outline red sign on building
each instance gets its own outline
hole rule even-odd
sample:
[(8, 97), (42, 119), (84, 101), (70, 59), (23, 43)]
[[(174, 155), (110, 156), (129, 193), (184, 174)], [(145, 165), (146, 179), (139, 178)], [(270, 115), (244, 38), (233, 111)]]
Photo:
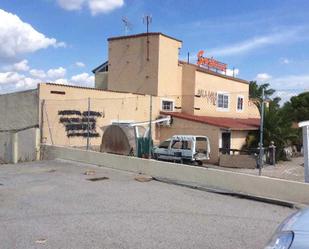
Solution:
[(197, 56), (198, 60), (197, 61), (197, 65), (200, 65), (205, 66), (209, 69), (213, 69), (221, 71), (226, 72), (227, 66), (227, 64), (220, 62), (212, 58), (209, 58), (203, 57), (204, 51), (202, 50), (198, 52)]

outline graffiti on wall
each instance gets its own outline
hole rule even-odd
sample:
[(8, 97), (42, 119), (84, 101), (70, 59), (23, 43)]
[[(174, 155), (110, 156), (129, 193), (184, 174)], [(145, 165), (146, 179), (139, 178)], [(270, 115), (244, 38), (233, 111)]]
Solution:
[(85, 138), (89, 136), (90, 138), (99, 137), (99, 133), (96, 130), (97, 118), (98, 118), (102, 117), (102, 113), (94, 111), (89, 111), (89, 116), (87, 111), (82, 112), (78, 110), (61, 110), (57, 112), (60, 117), (59, 122), (64, 125), (67, 136), (68, 137), (83, 137)]
[(216, 105), (217, 101), (217, 92), (210, 91), (208, 90), (209, 91), (202, 89), (198, 89), (197, 94), (199, 96), (202, 98), (206, 98), (208, 104), (209, 103), (213, 105)]

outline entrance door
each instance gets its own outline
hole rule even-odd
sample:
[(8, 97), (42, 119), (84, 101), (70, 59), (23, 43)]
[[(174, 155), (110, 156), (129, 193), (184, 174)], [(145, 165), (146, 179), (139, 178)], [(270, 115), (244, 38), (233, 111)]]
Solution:
[(223, 149), (222, 153), (225, 154), (229, 154), (230, 144), (231, 146), (231, 133), (229, 132), (222, 132), (222, 149)]

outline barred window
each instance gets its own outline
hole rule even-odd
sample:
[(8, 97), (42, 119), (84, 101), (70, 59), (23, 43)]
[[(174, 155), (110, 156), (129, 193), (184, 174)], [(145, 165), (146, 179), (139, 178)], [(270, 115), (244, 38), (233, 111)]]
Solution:
[(162, 101), (162, 111), (174, 111), (174, 103), (173, 101), (163, 100)]
[(244, 98), (240, 96), (238, 96), (237, 101), (237, 111), (242, 111), (243, 110), (243, 106)]

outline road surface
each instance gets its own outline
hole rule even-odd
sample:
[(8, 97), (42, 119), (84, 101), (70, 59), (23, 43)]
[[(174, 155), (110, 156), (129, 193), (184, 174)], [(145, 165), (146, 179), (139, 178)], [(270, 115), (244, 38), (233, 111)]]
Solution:
[[(262, 248), (278, 224), (287, 216), (296, 210), (255, 201), (220, 195), (155, 181), (145, 182), (134, 181), (136, 174), (66, 161), (55, 160), (20, 164), (16, 165), (0, 165), (0, 237), (1, 249), (24, 249), (36, 248), (53, 249), (57, 248), (66, 249), (76, 249), (151, 248), (205, 248), (223, 249), (231, 248), (244, 249)], [(108, 179), (97, 181), (90, 181), (86, 179), (106, 176)]]

